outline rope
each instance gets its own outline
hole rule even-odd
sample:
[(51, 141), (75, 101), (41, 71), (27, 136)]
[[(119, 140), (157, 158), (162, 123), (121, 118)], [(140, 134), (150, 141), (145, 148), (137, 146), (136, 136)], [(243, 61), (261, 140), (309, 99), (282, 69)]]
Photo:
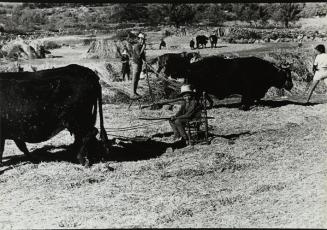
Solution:
[(115, 132), (124, 131), (136, 129), (143, 128), (145, 128), (152, 125), (161, 123), (162, 122), (166, 120), (162, 120), (160, 121), (152, 122), (148, 123), (145, 125), (138, 125), (126, 127), (118, 128), (105, 128), (107, 132)]

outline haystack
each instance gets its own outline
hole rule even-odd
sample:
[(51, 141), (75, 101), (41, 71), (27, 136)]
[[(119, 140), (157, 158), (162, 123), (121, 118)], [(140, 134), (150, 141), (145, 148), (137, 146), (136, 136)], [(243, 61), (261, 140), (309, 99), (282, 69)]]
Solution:
[(23, 40), (21, 39), (17, 39), (4, 45), (1, 50), (5, 53), (7, 54), (6, 57), (11, 59), (15, 59), (17, 60), (18, 58), (29, 59), (34, 59), (38, 57), (38, 56), (34, 48), (32, 47)]
[(127, 41), (117, 41), (106, 39), (100, 39), (92, 42), (87, 52), (83, 57), (88, 58), (98, 58), (102, 59), (113, 58), (120, 58), (123, 50), (125, 47), (131, 54), (132, 48), (132, 44)]

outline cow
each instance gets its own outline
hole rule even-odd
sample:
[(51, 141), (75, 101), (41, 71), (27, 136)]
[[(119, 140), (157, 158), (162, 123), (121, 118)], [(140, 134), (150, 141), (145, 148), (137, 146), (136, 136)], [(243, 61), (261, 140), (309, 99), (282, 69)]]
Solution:
[(193, 39), (192, 39), (189, 44), (191, 49), (192, 49), (196, 48), (194, 47), (195, 43)]
[(88, 166), (90, 162), (89, 159), (89, 142), (94, 140), (98, 131), (94, 126), (96, 121), (97, 113), (97, 109), (99, 109), (100, 124), (100, 137), (104, 150), (108, 151), (107, 143), (108, 139), (103, 123), (102, 100), (101, 86), (99, 83), (99, 77), (90, 69), (82, 66), (73, 64), (63, 67), (33, 72), (22, 72), (0, 73), (0, 163), (2, 162), (5, 140), (10, 139), (14, 141), (19, 149), (27, 156), (32, 158), (27, 148), (25, 143), (39, 143), (50, 139), (64, 129), (68, 129), (74, 136), (73, 148), (77, 151), (77, 159), (80, 164)]
[(204, 46), (206, 49), (206, 45), (207, 43), (209, 38), (204, 35), (199, 35), (197, 36), (196, 37), (196, 47), (199, 48), (200, 48), (201, 45), (202, 49)]
[(214, 48), (215, 47), (216, 49), (217, 45), (218, 37), (215, 35), (211, 35), (209, 38), (211, 46), (211, 48)]
[(185, 74), (186, 74), (185, 70), (188, 69), (189, 64), (199, 58), (200, 58), (200, 54), (197, 52), (184, 52), (180, 53), (167, 53), (159, 56), (149, 61), (150, 64), (155, 64), (156, 62), (158, 67), (156, 73), (160, 73), (162, 69), (164, 69), (164, 73), (165, 77), (170, 76), (175, 79), (178, 78), (185, 78)]
[[(255, 57), (244, 57), (229, 59), (219, 56), (209, 56), (190, 64), (189, 67), (186, 82), (192, 85), (199, 92), (205, 91), (209, 94), (215, 95), (218, 99), (222, 99), (233, 94), (239, 94), (242, 96), (241, 105), (241, 109), (248, 110), (255, 100), (259, 100), (264, 97), (269, 88), (273, 86), (279, 88), (284, 88), (289, 91), (293, 86), (290, 69), (279, 67), (265, 60)], [(212, 106), (212, 101), (209, 100), (210, 106)]]

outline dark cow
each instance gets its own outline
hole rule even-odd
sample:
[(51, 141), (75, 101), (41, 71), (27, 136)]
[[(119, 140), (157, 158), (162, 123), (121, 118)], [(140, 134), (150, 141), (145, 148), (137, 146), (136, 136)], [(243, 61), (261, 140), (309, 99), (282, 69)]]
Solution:
[(200, 48), (201, 45), (201, 48), (205, 47), (206, 49), (206, 43), (207, 45), (208, 41), (209, 38), (204, 35), (200, 35), (196, 36), (196, 44), (197, 48)]
[(278, 67), (271, 63), (262, 59), (255, 57), (249, 57), (228, 59), (217, 56), (212, 56), (210, 57), (206, 57), (194, 63), (191, 63), (189, 68), (187, 82), (193, 85), (199, 92), (204, 91), (210, 94), (215, 95), (218, 99), (222, 99), (233, 94), (238, 94), (242, 95), (242, 108), (246, 110), (256, 101), (264, 97), (269, 88), (273, 86), (279, 88), (283, 88), (290, 90), (293, 86), (290, 70)]
[(153, 64), (157, 63), (158, 67), (156, 73), (160, 73), (162, 69), (164, 69), (164, 73), (165, 77), (170, 76), (175, 79), (179, 77), (181, 78), (185, 78), (186, 71), (184, 70), (188, 69), (190, 62), (191, 62), (199, 58), (200, 58), (200, 54), (197, 52), (184, 52), (180, 53), (167, 53), (157, 57), (153, 59), (148, 63)]
[(211, 48), (214, 48), (215, 47), (216, 49), (217, 45), (218, 37), (215, 35), (211, 35), (209, 38), (211, 46)]
[(192, 39), (189, 44), (191, 49), (194, 49), (195, 47), (194, 48), (195, 44), (195, 43), (193, 39)]
[(5, 140), (10, 139), (14, 141), (19, 149), (26, 155), (31, 157), (25, 143), (39, 143), (47, 140), (66, 128), (74, 135), (75, 140), (73, 145), (77, 152), (77, 158), (81, 164), (85, 165), (89, 164), (88, 151), (89, 142), (94, 141), (97, 130), (94, 126), (96, 121), (97, 113), (97, 107), (99, 107), (100, 127), (100, 135), (102, 143), (106, 146), (107, 142), (107, 135), (103, 125), (102, 100), (101, 87), (99, 83), (99, 77), (91, 70), (85, 67), (77, 65), (70, 65), (65, 67), (34, 72), (0, 73), (0, 162), (1, 164), (4, 148)]

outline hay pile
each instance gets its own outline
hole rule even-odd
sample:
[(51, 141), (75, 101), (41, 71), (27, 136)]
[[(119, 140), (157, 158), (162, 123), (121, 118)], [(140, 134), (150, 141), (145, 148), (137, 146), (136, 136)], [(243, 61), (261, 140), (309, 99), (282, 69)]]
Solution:
[(1, 56), (12, 60), (25, 59), (29, 59), (46, 58), (45, 54), (50, 52), (45, 50), (44, 45), (41, 41), (37, 40), (33, 40), (29, 41), (19, 38), (10, 42), (9, 42), (2, 47), (1, 50), (2, 55), (0, 55)]
[(98, 59), (100, 58), (104, 59), (109, 58), (120, 58), (122, 50), (125, 48), (131, 53), (132, 49), (132, 45), (130, 42), (126, 41), (117, 41), (106, 39), (98, 39), (100, 40), (96, 40), (91, 43), (90, 47), (85, 55), (82, 56), (85, 58), (94, 58)]
[[(121, 77), (120, 69), (118, 69), (116, 63), (105, 63), (105, 67), (107, 74), (111, 78), (105, 79), (101, 74), (99, 75), (102, 81), (103, 88), (109, 88), (104, 92), (104, 103), (116, 104), (125, 103), (129, 103), (130, 99), (132, 83), (131, 81), (121, 81)], [(161, 101), (159, 100), (169, 99), (177, 97), (181, 87), (181, 83), (173, 80), (166, 79), (162, 77), (157, 78), (154, 73), (148, 73), (152, 94), (155, 101)], [(142, 99), (140, 99), (140, 103), (151, 103), (152, 99), (149, 88), (148, 83), (146, 78), (140, 79), (138, 89), (139, 94), (143, 95)]]
[[(279, 50), (272, 52), (266, 53), (263, 58), (268, 61), (269, 61), (278, 65), (285, 63), (290, 63), (291, 65), (292, 77), (294, 86), (292, 90), (292, 94), (298, 95), (302, 95), (306, 93), (308, 85), (312, 81), (313, 77), (312, 69), (313, 63), (313, 58), (312, 53), (308, 50), (303, 50), (295, 49), (293, 50)], [(314, 94), (319, 94), (327, 92), (327, 87), (323, 84), (318, 84), (317, 88), (315, 89)], [(269, 90), (268, 95), (273, 96), (279, 95), (278, 90)]]

